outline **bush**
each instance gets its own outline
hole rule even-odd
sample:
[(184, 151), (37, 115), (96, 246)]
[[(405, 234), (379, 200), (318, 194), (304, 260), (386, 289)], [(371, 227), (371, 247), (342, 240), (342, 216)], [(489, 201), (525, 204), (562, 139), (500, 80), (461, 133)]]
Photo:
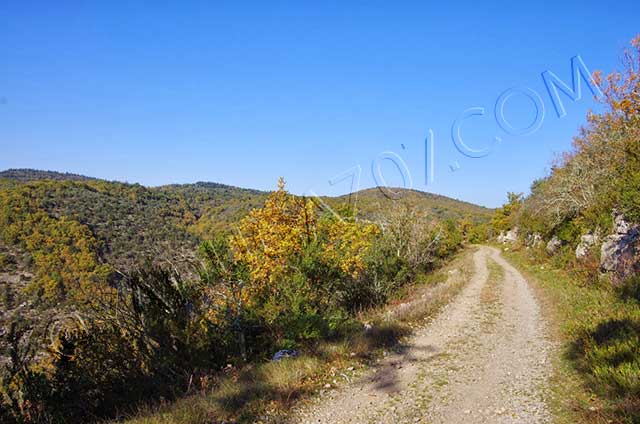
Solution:
[(221, 366), (226, 359), (228, 342), (220, 337), (225, 331), (217, 332), (213, 324), (204, 318), (203, 292), (194, 284), (186, 283), (172, 271), (148, 265), (135, 271), (123, 279), (118, 298), (101, 300), (102, 304), (96, 306), (91, 315), (61, 323), (59, 333), (53, 334), (53, 326), (49, 333), (54, 339), (48, 346), (46, 356), (35, 357), (43, 340), (31, 340), (27, 343), (22, 335), (15, 331), (10, 335), (12, 350), (11, 364), (2, 377), (4, 404), (17, 422), (85, 422), (96, 417), (115, 418), (114, 414), (132, 407), (139, 402), (160, 397), (169, 398), (186, 389), (190, 376), (202, 369), (214, 369)]

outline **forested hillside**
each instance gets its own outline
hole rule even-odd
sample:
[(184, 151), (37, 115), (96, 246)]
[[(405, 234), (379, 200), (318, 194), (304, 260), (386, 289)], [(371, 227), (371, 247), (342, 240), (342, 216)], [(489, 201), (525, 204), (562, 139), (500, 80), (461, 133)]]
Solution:
[(466, 218), (476, 223), (487, 222), (494, 210), (470, 203), (431, 193), (415, 190), (399, 189), (395, 188), (382, 190), (376, 188), (372, 188), (348, 195), (327, 199), (327, 204), (336, 206), (350, 201), (355, 203), (360, 217), (371, 220), (377, 220), (393, 207), (394, 203), (399, 201), (408, 206), (417, 208), (433, 217), (444, 220), (449, 219), (461, 220)]
[[(213, 183), (199, 183), (148, 188), (140, 185), (106, 181), (78, 175), (34, 170), (9, 170), (0, 173), (0, 243), (4, 291), (11, 292), (10, 297), (23, 298), (22, 290), (14, 290), (16, 286), (27, 287), (36, 303), (58, 303), (66, 299), (68, 292), (79, 291), (81, 285), (93, 282), (114, 284), (127, 271), (148, 263), (170, 267), (180, 272), (192, 273), (196, 249), (201, 242), (233, 231), (235, 225), (252, 209), (263, 203), (268, 193)], [(377, 188), (353, 194), (352, 200), (358, 208), (359, 217), (381, 222), (396, 201), (437, 219), (465, 219), (468, 223), (487, 220), (490, 210), (437, 195), (405, 190), (397, 200), (389, 199)], [(314, 199), (320, 208), (341, 208), (351, 199), (345, 197)], [(20, 285), (8, 284), (19, 276)]]
[[(33, 229), (19, 228), (23, 222), (38, 213), (45, 213), (42, 219), (68, 226), (70, 221), (81, 228), (86, 227), (92, 250), (100, 262), (109, 264), (118, 270), (124, 270), (152, 259), (155, 263), (170, 261), (176, 266), (192, 258), (194, 249), (203, 240), (232, 230), (234, 225), (252, 209), (260, 205), (266, 196), (264, 192), (205, 182), (149, 188), (140, 185), (106, 181), (78, 175), (34, 170), (9, 170), (0, 172), (0, 191), (3, 200), (2, 205), (4, 242), (10, 244), (25, 243)], [(399, 199), (391, 199), (376, 188), (352, 194), (360, 217), (373, 221), (380, 220), (396, 201), (418, 209), (438, 219), (468, 219), (472, 221), (488, 221), (491, 210), (442, 196), (411, 190), (401, 190)], [(322, 198), (317, 201), (321, 207), (327, 205), (338, 209), (349, 201), (349, 195), (337, 198)]]

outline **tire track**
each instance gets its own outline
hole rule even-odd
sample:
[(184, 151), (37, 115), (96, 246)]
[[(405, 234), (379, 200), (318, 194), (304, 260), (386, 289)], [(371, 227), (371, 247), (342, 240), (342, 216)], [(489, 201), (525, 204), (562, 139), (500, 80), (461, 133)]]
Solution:
[[(475, 271), (464, 290), (424, 328), (420, 330), (402, 346), (402, 353), (390, 355), (381, 364), (358, 381), (318, 399), (311, 405), (295, 412), (290, 418), (292, 423), (510, 423), (544, 423), (552, 421), (545, 401), (547, 380), (551, 373), (549, 356), (554, 348), (548, 339), (540, 309), (527, 282), (520, 273), (503, 259), (497, 249), (482, 246), (473, 256)], [(501, 269), (496, 281), (489, 281), (488, 261), (494, 261)], [(496, 291), (491, 302), (483, 301), (483, 288), (485, 298), (487, 290)]]

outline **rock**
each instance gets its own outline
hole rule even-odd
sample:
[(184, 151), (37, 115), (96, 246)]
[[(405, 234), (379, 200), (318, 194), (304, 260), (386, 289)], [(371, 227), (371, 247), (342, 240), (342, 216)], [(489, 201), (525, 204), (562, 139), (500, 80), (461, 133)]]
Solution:
[(601, 247), (601, 270), (608, 272), (621, 271), (619, 268), (626, 265), (622, 261), (628, 261), (633, 262), (638, 250), (638, 243), (640, 240), (640, 231), (637, 227), (632, 229), (626, 234), (616, 234), (610, 235), (605, 238)]
[(599, 236), (598, 232), (594, 233), (590, 232), (581, 236), (580, 242), (576, 248), (575, 255), (577, 259), (584, 259), (588, 254), (592, 247), (593, 247), (597, 244), (599, 240)]
[(610, 235), (605, 238), (601, 247), (601, 260), (600, 267), (603, 272), (610, 272), (615, 270), (617, 266), (618, 249), (618, 245), (622, 237), (616, 233), (615, 235)]
[(274, 355), (273, 360), (274, 361), (280, 361), (287, 358), (296, 358), (299, 356), (299, 352), (295, 350), (280, 350)]
[(628, 233), (632, 228), (630, 224), (626, 221), (624, 215), (616, 209), (613, 210), (614, 229), (614, 233), (617, 234), (624, 235)]
[(558, 251), (563, 244), (563, 243), (558, 237), (554, 235), (550, 241), (547, 244), (545, 249), (548, 254), (553, 255)]
[(533, 248), (537, 248), (541, 246), (543, 244), (543, 240), (542, 236), (538, 233), (534, 233), (532, 242), (532, 246)]
[(537, 248), (542, 245), (543, 241), (542, 236), (538, 233), (531, 233), (526, 236), (525, 241), (525, 245), (529, 248)]
[(639, 261), (640, 253), (640, 226), (632, 224), (626, 221), (623, 215), (614, 209), (614, 222), (613, 229), (614, 233), (604, 238), (601, 248), (601, 261), (600, 266), (602, 271), (615, 273), (614, 279), (621, 280), (634, 272), (640, 271), (640, 265)]
[(505, 235), (504, 231), (502, 231), (498, 237), (497, 239), (499, 243), (505, 244), (508, 243), (513, 243), (517, 242), (519, 230), (518, 227), (514, 227), (514, 228), (507, 231)]

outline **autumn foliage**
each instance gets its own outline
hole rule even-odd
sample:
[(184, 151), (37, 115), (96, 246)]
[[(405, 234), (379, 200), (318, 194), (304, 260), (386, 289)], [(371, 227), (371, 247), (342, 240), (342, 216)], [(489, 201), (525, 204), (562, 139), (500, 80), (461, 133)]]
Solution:
[(312, 244), (320, 244), (322, 253), (319, 258), (329, 266), (332, 266), (350, 278), (357, 279), (365, 269), (365, 257), (380, 229), (377, 225), (358, 222), (352, 219), (344, 219), (328, 214), (319, 218), (316, 202), (308, 199), (292, 196), (285, 191), (284, 180), (280, 179), (278, 190), (266, 199), (264, 208), (251, 211), (239, 224), (237, 233), (230, 238), (230, 244), (236, 259), (245, 264), (251, 270), (252, 292), (260, 292), (261, 290), (276, 291), (278, 283), (290, 276), (296, 261)]
[[(193, 272), (182, 275), (177, 269), (152, 263), (122, 272), (102, 263), (97, 253), (101, 247), (89, 228), (72, 219), (45, 212), (38, 198), (29, 195), (29, 189), (0, 191), (5, 206), (0, 217), (3, 239), (12, 241), (28, 251), (36, 265), (37, 275), (29, 287), (30, 294), (44, 302), (59, 302), (71, 311), (70, 319), (48, 329), (45, 352), (37, 351), (43, 340), (27, 340), (30, 329), (17, 323), (11, 329), (9, 347), (15, 358), (0, 378), (1, 419), (22, 422), (54, 421), (67, 418), (79, 421), (108, 416), (127, 404), (174, 395), (176, 387), (189, 387), (194, 375), (211, 372), (231, 362), (263, 360), (279, 349), (310, 346), (322, 339), (344, 337), (360, 325), (355, 316), (364, 309), (379, 306), (394, 296), (394, 292), (456, 251), (464, 239), (456, 221), (443, 222), (410, 206), (395, 206), (375, 223), (358, 219), (357, 212), (347, 204), (340, 215), (320, 205), (319, 201), (289, 194), (281, 178), (277, 190), (267, 195), (262, 206), (253, 209), (239, 221), (231, 233), (218, 233), (199, 246)], [(132, 202), (143, 202), (144, 190), (127, 191)]]
[(63, 216), (55, 217), (48, 214), (41, 209), (37, 198), (32, 197), (28, 187), (13, 190), (0, 190), (0, 202), (3, 206), (0, 210), (0, 237), (21, 245), (30, 254), (35, 266), (36, 277), (27, 289), (36, 295), (41, 301), (51, 303), (70, 302), (76, 304), (83, 304), (108, 289), (107, 282), (113, 270), (108, 264), (102, 264), (97, 254), (100, 245), (87, 227), (74, 220)]
[(245, 264), (250, 269), (251, 285), (248, 295), (260, 292), (264, 290), (274, 292), (277, 288), (277, 283), (287, 276), (291, 264), (290, 259), (300, 255), (304, 248), (316, 237), (317, 223), (317, 217), (314, 203), (304, 198), (297, 198), (288, 194), (285, 190), (284, 180), (281, 179), (277, 190), (267, 198), (263, 208), (252, 210), (240, 223), (235, 234), (230, 239), (230, 245), (236, 259)]

